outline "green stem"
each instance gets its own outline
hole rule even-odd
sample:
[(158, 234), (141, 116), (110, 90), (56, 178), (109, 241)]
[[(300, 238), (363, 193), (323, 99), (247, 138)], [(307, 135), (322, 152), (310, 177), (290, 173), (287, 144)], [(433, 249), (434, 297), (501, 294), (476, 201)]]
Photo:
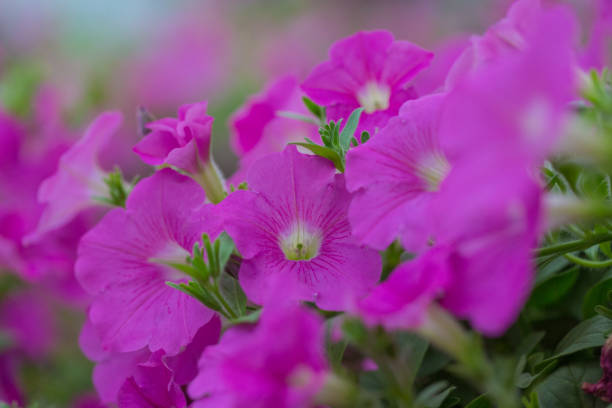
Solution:
[(221, 173), (211, 158), (211, 159), (198, 174), (191, 174), (192, 178), (199, 183), (206, 192), (206, 196), (212, 203), (216, 204), (222, 201), (227, 195), (223, 180), (222, 179)]
[(583, 250), (600, 243), (608, 241), (612, 241), (612, 234), (608, 233), (601, 234), (595, 234), (582, 239), (565, 242), (540, 248), (536, 250), (536, 256), (539, 257), (550, 255), (556, 255)]
[(612, 266), (612, 259), (607, 260), (603, 261), (598, 261), (588, 260), (574, 255), (569, 253), (562, 255), (567, 259), (575, 264), (589, 268), (606, 268)]
[(426, 321), (417, 331), (431, 342), (431, 343), (457, 360), (461, 367), (461, 373), (476, 386), (486, 393), (497, 408), (519, 408), (518, 396), (514, 388), (507, 387), (500, 379), (488, 358), (479, 339), (468, 332), (448, 313), (437, 305), (433, 304), (429, 308)]

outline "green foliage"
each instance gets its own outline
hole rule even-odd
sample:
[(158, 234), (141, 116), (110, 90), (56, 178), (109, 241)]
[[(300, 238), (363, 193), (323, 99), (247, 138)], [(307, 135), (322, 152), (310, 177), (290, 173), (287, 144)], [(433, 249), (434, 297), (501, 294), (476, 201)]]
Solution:
[(249, 322), (249, 318), (245, 317), (247, 312), (245, 295), (237, 280), (224, 271), (234, 250), (234, 243), (224, 231), (215, 241), (211, 242), (207, 234), (203, 234), (203, 248), (198, 242), (194, 246), (192, 256), (187, 258), (186, 263), (174, 263), (168, 264), (193, 279), (186, 283), (165, 282), (170, 286), (182, 291), (198, 300), (210, 309), (217, 311), (235, 323)]
[[(308, 139), (304, 142), (296, 142), (291, 144), (300, 146), (310, 150), (313, 154), (329, 159), (340, 172), (344, 172), (345, 166), (345, 156), (351, 145), (356, 146), (358, 142), (354, 135), (358, 125), (360, 117), (364, 109), (359, 107), (353, 111), (348, 117), (345, 125), (341, 131), (342, 119), (337, 122), (332, 121), (320, 127), (319, 131), (323, 145), (319, 145)], [(306, 106), (315, 116), (320, 115), (324, 115), (324, 110), (305, 97), (304, 102)], [(318, 116), (321, 121), (324, 116)], [(369, 133), (365, 139), (369, 139)], [(362, 143), (366, 142), (362, 138)]]

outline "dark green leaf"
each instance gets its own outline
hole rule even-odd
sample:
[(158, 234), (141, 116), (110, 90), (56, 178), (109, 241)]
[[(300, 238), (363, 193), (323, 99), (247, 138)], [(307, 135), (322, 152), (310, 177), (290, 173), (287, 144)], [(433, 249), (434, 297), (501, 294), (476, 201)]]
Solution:
[(448, 397), (452, 391), (457, 387), (451, 386), (445, 381), (441, 381), (432, 384), (428, 386), (420, 392), (415, 401), (417, 406), (421, 406), (425, 408), (439, 408)]
[(544, 281), (535, 287), (530, 298), (530, 304), (541, 307), (554, 303), (560, 300), (573, 286), (575, 284), (580, 273), (578, 268), (573, 268), (560, 273)]
[(583, 350), (596, 347), (600, 347), (604, 344), (606, 337), (612, 330), (612, 320), (600, 316), (596, 316), (582, 322), (573, 328), (559, 343), (556, 348), (553, 356), (543, 361), (548, 362), (554, 359), (568, 355)]
[(590, 289), (586, 294), (583, 301), (583, 307), (582, 309), (584, 318), (586, 319), (591, 317), (596, 316), (595, 307), (599, 305), (608, 306), (608, 294), (612, 289), (612, 278), (608, 278), (599, 282)]
[(222, 295), (229, 304), (238, 317), (243, 316), (246, 312), (246, 297), (238, 281), (226, 273), (222, 273), (219, 279), (219, 288)]
[(553, 373), (544, 381), (536, 387), (541, 408), (587, 408), (604, 407), (607, 405), (600, 401), (596, 401), (593, 397), (585, 393), (581, 388), (582, 382), (596, 382), (602, 374), (598, 362), (593, 361), (591, 362), (576, 362), (558, 369)]
[(469, 402), (468, 405), (464, 408), (494, 408), (493, 404), (490, 402), (485, 394), (483, 394)]

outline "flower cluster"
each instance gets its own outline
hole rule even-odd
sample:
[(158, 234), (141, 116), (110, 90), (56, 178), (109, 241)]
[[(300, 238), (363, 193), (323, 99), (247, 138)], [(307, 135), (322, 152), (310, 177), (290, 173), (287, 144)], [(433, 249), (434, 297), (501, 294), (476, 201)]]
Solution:
[[(518, 0), (503, 19), (468, 42), (446, 70), (428, 71), (435, 54), (385, 31), (362, 31), (333, 43), (327, 60), (314, 67), (303, 81), (292, 75), (277, 77), (230, 118), (231, 144), (241, 163), (227, 183), (212, 157), (213, 119), (205, 102), (182, 105), (176, 116), (143, 122), (142, 138), (132, 149), (153, 173), (134, 183), (126, 183), (119, 172), (106, 172), (99, 163), (101, 153), (123, 120), (117, 111), (100, 114), (71, 148), (47, 139), (43, 155), (56, 155), (54, 169), (38, 169), (28, 155), (19, 124), (0, 114), (0, 263), (28, 280), (77, 278), (88, 315), (79, 339), (81, 350), (96, 364), (92, 379), (101, 403), (121, 407), (257, 407), (440, 406), (453, 389), (437, 386), (413, 396), (418, 366), (406, 368), (395, 335), (410, 330), (457, 361), (456, 374), (501, 408), (518, 408), (518, 388), (532, 390), (544, 368), (518, 386), (501, 377), (474, 332), (495, 339), (512, 330), (541, 275), (535, 271), (566, 253), (569, 261), (586, 262), (574, 253), (612, 239), (608, 231), (583, 232), (581, 222), (611, 215), (607, 201), (581, 195), (561, 183), (571, 183), (552, 161), (571, 154), (567, 146), (576, 146), (576, 125), (587, 126), (592, 106), (611, 109), (599, 75), (588, 78), (576, 41), (577, 19), (568, 8), (542, 6), (538, 0)], [(0, 369), (8, 381), (0, 386), (0, 396), (22, 402), (8, 364), (20, 353), (40, 353), (46, 346), (32, 341), (30, 333), (43, 328), (17, 324), (5, 311), (20, 307), (16, 300), (0, 313), (0, 325), (15, 330), (24, 350), (0, 351)], [(41, 181), (36, 198), (20, 209), (10, 203), (30, 180)], [(563, 224), (582, 232), (582, 240), (554, 245), (553, 228)], [(376, 390), (365, 387), (368, 372), (380, 373), (386, 386)], [(609, 154), (609, 143), (593, 134), (589, 147)], [(602, 382), (584, 388), (607, 399), (611, 393)], [(528, 363), (537, 368), (568, 353), (553, 357), (541, 355)], [(61, 240), (61, 232), (76, 227), (72, 243)], [(531, 394), (525, 394), (526, 407), (538, 407)], [(542, 241), (551, 244), (540, 250), (548, 259), (534, 256)], [(521, 374), (528, 361), (523, 362), (509, 370)], [(414, 361), (419, 345), (408, 347)], [(417, 84), (427, 74), (428, 88)]]

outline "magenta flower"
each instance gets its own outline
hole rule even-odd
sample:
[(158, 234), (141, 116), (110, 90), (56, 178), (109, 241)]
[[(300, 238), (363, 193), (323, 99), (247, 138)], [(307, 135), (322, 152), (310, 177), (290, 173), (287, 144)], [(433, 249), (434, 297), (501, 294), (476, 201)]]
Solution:
[(97, 117), (87, 129), (84, 136), (67, 151), (59, 160), (58, 168), (55, 174), (43, 181), (38, 190), (38, 200), (46, 205), (35, 230), (24, 238), (25, 243), (33, 243), (45, 234), (66, 224), (82, 211), (91, 206), (101, 204), (95, 199), (108, 196), (108, 189), (104, 181), (106, 174), (99, 166), (97, 159), (101, 149), (106, 145), (121, 123), (122, 117), (119, 112), (105, 112)]
[(297, 305), (283, 307), (265, 308), (257, 327), (241, 326), (235, 327), (226, 332), (218, 345), (209, 347), (204, 352), (199, 362), (200, 372), (188, 388), (189, 395), (196, 400), (193, 408), (218, 407), (250, 407), (259, 408), (268, 407), (283, 408), (312, 406), (314, 397), (323, 384), (328, 371), (323, 348), (323, 325), (318, 317)]
[(187, 402), (184, 394), (179, 385), (172, 381), (173, 372), (164, 366), (159, 352), (151, 355), (148, 361), (137, 365), (135, 372), (124, 383), (121, 387), (118, 393), (117, 400), (118, 407), (133, 408), (155, 408), (159, 407), (178, 408), (183, 408), (187, 406)]
[(211, 134), (213, 118), (206, 114), (207, 102), (182, 105), (178, 112), (178, 118), (165, 118), (149, 123), (146, 127), (152, 131), (142, 139), (133, 149), (145, 163), (156, 166), (165, 164), (184, 172), (198, 182), (205, 189), (208, 199), (215, 203), (221, 201), (225, 195), (219, 172), (211, 157)]
[(470, 44), (458, 58), (449, 72), (446, 83), (447, 88), (452, 88), (465, 77), (479, 67), (501, 60), (506, 56), (521, 52), (525, 49), (528, 37), (536, 27), (537, 16), (541, 11), (541, 0), (518, 0), (512, 4), (504, 18), (490, 27), (483, 36), (472, 36)]
[(133, 149), (145, 163), (155, 166), (167, 164), (191, 174), (197, 174), (210, 160), (210, 147), (213, 118), (206, 114), (207, 102), (183, 105), (179, 109), (177, 118), (165, 118), (149, 123), (146, 127), (152, 132), (146, 135)]
[(353, 233), (361, 242), (382, 251), (395, 239), (400, 237), (405, 248), (418, 251), (423, 249), (431, 235), (428, 225), (429, 212), (428, 208), (429, 202), (437, 193), (441, 182), (450, 170), (450, 164), (440, 145), (438, 131), (445, 94), (438, 94), (407, 102), (401, 109), (398, 117), (393, 119), (370, 141), (350, 150), (347, 155), (346, 176), (348, 190), (355, 193), (349, 212), (349, 219), (353, 229)]
[(249, 98), (244, 106), (235, 113), (230, 120), (230, 126), (232, 130), (231, 144), (235, 152), (240, 158), (240, 170), (232, 177), (231, 181), (237, 184), (245, 180), (248, 169), (255, 161), (268, 154), (282, 151), (289, 142), (303, 141), (307, 137), (316, 142), (320, 141), (317, 125), (290, 118), (279, 116), (280, 110), (305, 115), (309, 115), (301, 99), (302, 93), (294, 76), (284, 76), (268, 84), (262, 92)]
[(449, 255), (447, 248), (437, 246), (414, 260), (403, 263), (394, 270), (387, 280), (379, 285), (366, 297), (360, 300), (356, 305), (355, 311), (370, 325), (381, 324), (390, 329), (415, 329), (422, 325), (426, 317), (428, 305), (442, 296), (447, 288), (451, 279), (451, 266), (448, 259)]
[(344, 186), (343, 175), (337, 175), (331, 162), (319, 157), (303, 155), (297, 152), (296, 147), (290, 146), (281, 153), (272, 154), (255, 163), (250, 169), (247, 180), (251, 191), (238, 191), (230, 195), (221, 205), (221, 211), (226, 231), (234, 240), (243, 260), (239, 274), (240, 283), (251, 300), (261, 303), (271, 281), (278, 275), (299, 287), (297, 298), (316, 302), (318, 306), (327, 309), (343, 309), (350, 296), (365, 292), (377, 282), (381, 268), (380, 257), (375, 251), (359, 246), (352, 237), (347, 215), (350, 196)]
[(582, 390), (599, 398), (605, 402), (612, 402), (612, 336), (609, 336), (601, 350), (600, 363), (603, 372), (599, 381), (593, 384), (584, 382), (582, 385)]
[[(181, 401), (184, 397), (179, 387), (187, 384), (195, 378), (198, 372), (197, 362), (205, 348), (218, 342), (222, 323), (218, 317), (213, 317), (210, 321), (199, 329), (191, 342), (178, 354), (170, 356), (159, 350), (154, 353), (145, 348), (136, 351), (124, 353), (113, 353), (103, 349), (98, 333), (90, 321), (86, 321), (79, 339), (79, 343), (86, 356), (97, 363), (93, 373), (93, 382), (101, 400), (106, 403), (117, 403), (118, 400), (146, 396), (152, 400), (174, 399)], [(173, 406), (162, 404), (158, 404), (162, 406)]]
[(302, 84), (302, 88), (311, 99), (327, 108), (328, 118), (334, 120), (348, 117), (353, 110), (359, 107), (365, 108), (357, 131), (367, 130), (373, 133), (382, 128), (390, 118), (396, 115), (400, 107), (406, 100), (416, 98), (416, 93), (408, 84), (418, 73), (429, 65), (433, 54), (411, 43), (403, 41), (395, 41), (391, 33), (387, 31), (373, 31), (371, 32), (359, 32), (333, 44), (329, 53), (330, 59), (317, 66)]
[[(533, 31), (523, 37), (523, 49), (521, 53), (509, 54), (494, 64), (484, 65), (463, 80), (450, 94), (441, 129), (443, 143), (449, 151), (467, 152), (470, 146), (481, 146), (484, 141), (507, 157), (515, 155), (519, 161), (524, 157), (529, 157), (535, 165), (539, 165), (554, 149), (569, 109), (568, 105), (577, 95), (576, 70), (577, 66), (574, 53), (575, 18), (569, 10), (560, 7), (539, 12), (535, 17)], [(477, 157), (483, 154), (476, 149), (471, 149)], [(502, 100), (498, 95), (505, 95)]]
[(117, 208), (106, 214), (100, 223), (83, 237), (80, 244), (76, 266), (76, 275), (83, 288), (94, 297), (88, 316), (99, 334), (104, 348), (120, 352), (132, 351), (148, 346), (151, 351), (162, 349), (169, 354), (174, 354), (191, 341), (198, 329), (211, 319), (213, 312), (188, 295), (166, 285), (166, 281), (179, 282), (187, 281), (186, 277), (166, 264), (170, 262), (183, 262), (206, 231), (214, 237), (218, 232), (218, 227), (211, 214), (212, 205), (204, 204), (205, 195), (202, 189), (192, 180), (169, 169), (165, 169), (138, 183), (128, 198), (125, 209)]
[[(490, 156), (482, 161), (458, 166), (449, 173), (431, 207), (436, 245), (450, 248), (451, 278), (440, 303), (457, 316), (469, 320), (476, 329), (487, 335), (500, 335), (512, 324), (529, 293), (534, 273), (532, 257), (543, 223), (541, 205), (542, 189), (539, 182), (535, 179), (527, 161), (506, 160), (502, 157)], [(499, 174), (504, 174), (504, 184), (499, 183)]]

